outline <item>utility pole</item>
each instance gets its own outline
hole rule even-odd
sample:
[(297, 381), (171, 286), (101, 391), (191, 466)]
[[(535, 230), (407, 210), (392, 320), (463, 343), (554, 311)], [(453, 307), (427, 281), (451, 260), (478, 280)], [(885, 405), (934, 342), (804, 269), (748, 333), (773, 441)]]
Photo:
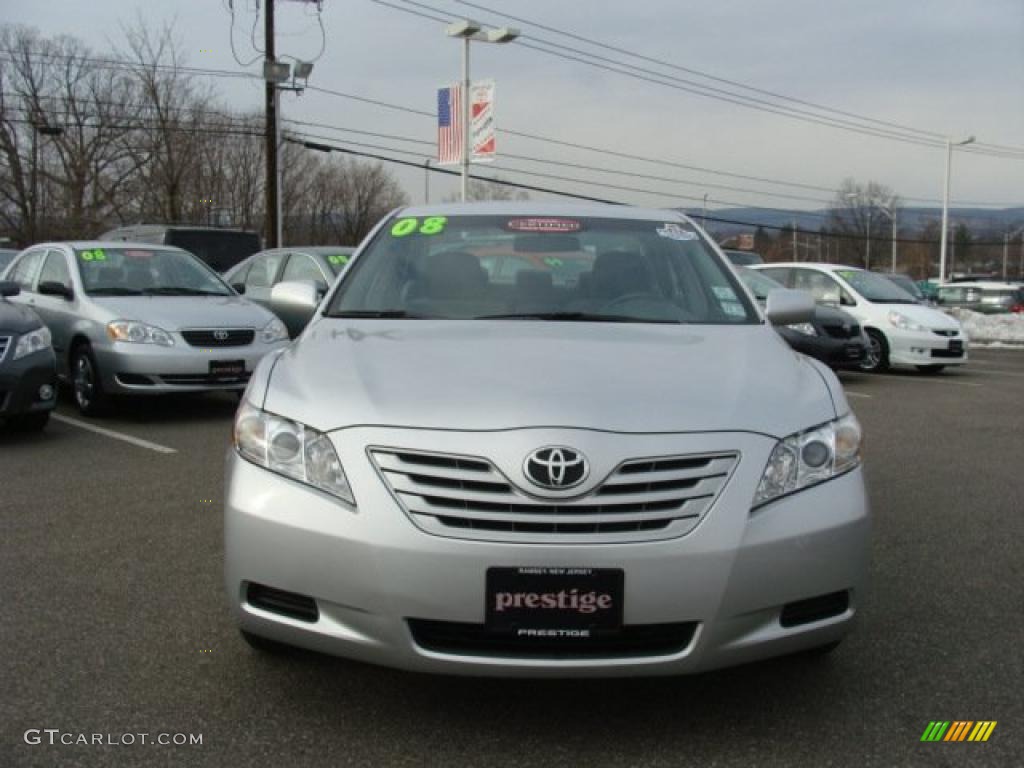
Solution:
[[(278, 215), (279, 208), (278, 139), (278, 90), (276, 84), (267, 78), (265, 85), (266, 137), (265, 149), (266, 155), (266, 248), (279, 248)], [(274, 26), (274, 0), (265, 0), (265, 68), (276, 61)]]
[(470, 165), (472, 156), (471, 135), (470, 86), (470, 38), (465, 36), (463, 49), (462, 68), (463, 81), (461, 110), (462, 108), (463, 136), (461, 186), (461, 202), (467, 202)]
[(792, 224), (793, 228), (793, 261), (799, 261), (799, 257), (797, 239), (797, 223), (795, 217)]

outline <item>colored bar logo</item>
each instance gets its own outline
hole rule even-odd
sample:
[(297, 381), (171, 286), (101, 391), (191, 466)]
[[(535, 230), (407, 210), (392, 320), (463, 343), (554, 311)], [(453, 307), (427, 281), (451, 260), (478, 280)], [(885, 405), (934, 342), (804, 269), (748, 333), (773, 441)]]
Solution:
[(923, 742), (936, 742), (940, 741), (953, 742), (969, 741), (974, 742), (983, 742), (988, 740), (998, 721), (930, 721), (920, 739)]

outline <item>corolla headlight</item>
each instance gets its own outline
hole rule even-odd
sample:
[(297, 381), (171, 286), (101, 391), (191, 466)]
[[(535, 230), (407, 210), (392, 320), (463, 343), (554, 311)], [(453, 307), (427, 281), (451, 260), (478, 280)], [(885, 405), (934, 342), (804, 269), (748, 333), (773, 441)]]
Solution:
[(888, 321), (895, 327), (904, 330), (916, 332), (928, 332), (927, 328), (900, 312), (893, 310), (888, 313)]
[(757, 507), (781, 496), (812, 486), (849, 471), (860, 464), (861, 427), (854, 415), (850, 413), (836, 420), (807, 431), (791, 435), (780, 441), (773, 449), (754, 497), (752, 506)]
[(788, 325), (786, 327), (792, 330), (808, 336), (818, 336), (817, 332), (812, 324), (808, 323), (800, 323)]
[(244, 400), (236, 415), (233, 440), (236, 450), (246, 459), (258, 465), (331, 494), (355, 508), (355, 500), (339, 458), (327, 435), (305, 425), (262, 410)]
[(44, 326), (22, 335), (16, 344), (12, 359), (17, 360), (33, 353), (47, 349), (51, 347), (51, 334), (48, 328)]
[(174, 341), (169, 333), (158, 327), (131, 320), (116, 320), (107, 324), (107, 333), (110, 339), (123, 342), (149, 344), (154, 344), (162, 346), (174, 346)]
[(289, 339), (287, 328), (279, 319), (274, 318), (264, 327), (260, 333), (260, 337), (262, 342), (267, 344)]

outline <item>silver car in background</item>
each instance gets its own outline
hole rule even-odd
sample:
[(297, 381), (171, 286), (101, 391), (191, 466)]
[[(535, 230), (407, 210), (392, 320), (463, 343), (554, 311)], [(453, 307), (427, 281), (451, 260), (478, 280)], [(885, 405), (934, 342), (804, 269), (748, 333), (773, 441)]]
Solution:
[[(866, 584), (870, 522), (860, 460), (860, 429), (835, 375), (824, 365), (791, 351), (769, 324), (807, 323), (814, 310), (809, 295), (784, 289), (768, 294), (764, 316), (717, 249), (689, 219), (676, 212), (612, 206), (561, 206), (531, 202), (417, 207), (397, 211), (376, 227), (324, 301), (308, 286), (293, 284), (313, 319), (298, 339), (257, 366), (236, 417), (225, 492), (225, 583), (230, 602), (247, 642), (261, 650), (296, 645), (374, 663), (428, 672), (521, 676), (614, 676), (688, 673), (799, 651), (831, 649), (851, 630)], [(497, 266), (514, 257), (517, 269), (508, 273)]]
[(236, 291), (252, 301), (274, 312), (284, 322), (292, 337), (297, 336), (305, 326), (309, 314), (293, 311), (287, 300), (287, 289), (279, 290), (276, 302), (274, 296), (276, 286), (285, 282), (291, 283), (302, 282), (311, 284), (315, 287), (318, 297), (322, 297), (350, 260), (356, 248), (345, 246), (292, 246), (284, 248), (272, 249), (254, 254), (225, 273), (224, 278)]
[(267, 353), (287, 344), (287, 330), (274, 315), (237, 295), (215, 272), (188, 252), (173, 247), (143, 244), (84, 241), (38, 244), (21, 253), (5, 272), (6, 279), (19, 283), (22, 292), (12, 300), (31, 305), (51, 331), (60, 377), (71, 382), (77, 407), (85, 414), (98, 414), (108, 405), (109, 397), (116, 394), (152, 394), (217, 390), (242, 391), (258, 361)]

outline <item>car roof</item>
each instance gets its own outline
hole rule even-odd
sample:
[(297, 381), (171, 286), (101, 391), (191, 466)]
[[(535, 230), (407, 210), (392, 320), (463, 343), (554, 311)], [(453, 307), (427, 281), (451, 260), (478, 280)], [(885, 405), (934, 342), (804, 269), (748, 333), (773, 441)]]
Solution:
[(675, 221), (693, 223), (689, 217), (676, 210), (637, 207), (602, 203), (568, 203), (531, 201), (497, 202), (450, 203), (431, 205), (416, 205), (396, 210), (396, 215), (402, 217), (494, 215), (612, 218), (632, 220)]
[(938, 285), (939, 289), (946, 288), (966, 287), (970, 288), (997, 290), (1017, 290), (1021, 287), (1019, 283), (988, 281), (976, 281), (972, 282), (967, 281), (963, 282), (949, 282)]
[(828, 263), (818, 262), (773, 262), (762, 264), (750, 265), (750, 268), (759, 270), (761, 269), (779, 267), (794, 267), (809, 268), (831, 272), (843, 270), (863, 271), (867, 271), (860, 267)]
[(182, 249), (175, 246), (142, 242), (99, 240), (77, 240), (75, 241), (54, 241), (34, 244), (31, 248), (64, 246), (78, 250), (95, 248), (110, 249), (136, 248), (142, 250), (182, 251)]

